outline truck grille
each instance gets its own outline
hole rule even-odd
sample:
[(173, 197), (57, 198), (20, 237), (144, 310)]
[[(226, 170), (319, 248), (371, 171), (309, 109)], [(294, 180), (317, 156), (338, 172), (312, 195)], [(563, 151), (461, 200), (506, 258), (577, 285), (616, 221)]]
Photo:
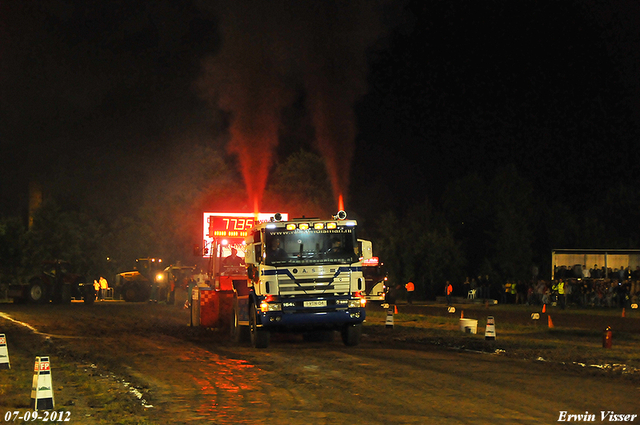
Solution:
[(325, 295), (348, 294), (350, 289), (349, 280), (346, 278), (337, 278), (335, 279), (330, 277), (328, 278), (299, 279), (294, 280), (285, 278), (284, 279), (280, 278), (278, 282), (279, 288), (279, 294), (282, 296), (311, 295)]

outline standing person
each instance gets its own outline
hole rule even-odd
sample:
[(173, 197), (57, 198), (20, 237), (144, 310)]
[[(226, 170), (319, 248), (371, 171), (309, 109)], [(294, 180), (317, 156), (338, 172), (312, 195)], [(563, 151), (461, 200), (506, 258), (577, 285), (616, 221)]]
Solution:
[(515, 304), (516, 304), (517, 300), (517, 298), (518, 284), (514, 281), (513, 281), (510, 288), (509, 302)]
[(563, 279), (560, 279), (557, 286), (558, 294), (558, 299), (561, 309), (565, 309), (566, 305), (565, 290), (565, 283)]
[(198, 282), (196, 280), (192, 275), (187, 284), (187, 299), (185, 300), (184, 307), (185, 309), (189, 309), (191, 306), (192, 292), (194, 287), (198, 286)]
[(501, 301), (499, 301), (503, 304), (507, 304), (508, 302), (508, 297), (510, 293), (511, 288), (511, 284), (512, 285), (510, 281), (506, 281), (508, 282), (502, 284), (501, 295)]
[(107, 280), (103, 277), (101, 276), (99, 280), (100, 290), (100, 300), (104, 300), (106, 297), (107, 290), (108, 288), (108, 284)]
[(452, 305), (451, 304), (451, 300), (453, 289), (453, 288), (450, 282), (447, 279), (445, 287), (445, 291), (447, 303), (448, 306)]
[(477, 294), (478, 287), (477, 282), (475, 278), (472, 278), (470, 284), (470, 290), (473, 291), (474, 298), (478, 297), (479, 299), (479, 294)]
[(408, 304), (412, 304), (415, 287), (412, 281), (409, 281), (405, 286), (405, 288), (407, 292), (407, 300)]
[(551, 297), (552, 305), (556, 307), (558, 300), (558, 296), (559, 280), (554, 280), (551, 287)]

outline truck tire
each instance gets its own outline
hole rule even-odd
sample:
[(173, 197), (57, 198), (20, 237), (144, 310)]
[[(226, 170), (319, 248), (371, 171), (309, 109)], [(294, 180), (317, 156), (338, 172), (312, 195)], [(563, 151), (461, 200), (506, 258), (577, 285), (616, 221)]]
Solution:
[(362, 324), (350, 324), (352, 325), (347, 325), (343, 328), (341, 333), (343, 342), (346, 346), (355, 346), (359, 344), (362, 333)]
[(146, 283), (134, 282), (126, 285), (123, 289), (123, 297), (126, 302), (140, 302), (147, 301), (151, 294), (150, 286), (148, 288)]
[(40, 280), (35, 280), (30, 284), (27, 296), (29, 302), (35, 304), (43, 304), (49, 301), (48, 287)]
[(134, 285), (128, 285), (124, 288), (123, 293), (123, 297), (126, 302), (134, 302), (139, 300), (139, 297), (137, 287)]
[(248, 341), (249, 337), (248, 333), (249, 329), (245, 326), (241, 326), (239, 323), (239, 316), (237, 300), (234, 300), (233, 306), (231, 310), (230, 325), (230, 338), (233, 343), (242, 343)]
[(263, 328), (258, 327), (257, 318), (257, 312), (255, 304), (251, 304), (249, 318), (251, 343), (254, 348), (267, 348), (269, 343), (270, 337), (269, 331)]
[(235, 301), (231, 310), (230, 331), (230, 336), (231, 342), (236, 343), (240, 343), (240, 326), (238, 322), (239, 320), (237, 308)]

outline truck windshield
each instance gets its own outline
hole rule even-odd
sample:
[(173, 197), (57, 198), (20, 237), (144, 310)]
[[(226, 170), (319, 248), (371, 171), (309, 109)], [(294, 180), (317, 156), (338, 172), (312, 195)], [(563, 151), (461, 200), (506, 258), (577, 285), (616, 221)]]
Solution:
[(353, 228), (340, 228), (331, 231), (323, 230), (301, 230), (287, 231), (280, 229), (267, 229), (265, 235), (266, 247), (266, 255), (265, 264), (270, 265), (326, 264), (349, 264), (359, 261), (355, 251), (355, 232)]

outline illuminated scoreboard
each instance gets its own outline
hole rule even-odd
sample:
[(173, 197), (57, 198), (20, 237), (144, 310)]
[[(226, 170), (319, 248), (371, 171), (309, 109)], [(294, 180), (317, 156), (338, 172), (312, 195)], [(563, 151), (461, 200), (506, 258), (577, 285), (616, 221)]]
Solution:
[(209, 236), (216, 238), (243, 238), (247, 236), (249, 229), (254, 226), (255, 217), (237, 217), (224, 215), (226, 216), (209, 216), (208, 230)]
[[(256, 224), (256, 216), (252, 213), (229, 213), (205, 212), (203, 215), (203, 235), (204, 247), (210, 247), (214, 239), (216, 239), (225, 245), (230, 244), (241, 244), (251, 228)], [(265, 222), (270, 220), (276, 213), (257, 213), (257, 222)], [(281, 213), (283, 221), (288, 219), (288, 213)]]

